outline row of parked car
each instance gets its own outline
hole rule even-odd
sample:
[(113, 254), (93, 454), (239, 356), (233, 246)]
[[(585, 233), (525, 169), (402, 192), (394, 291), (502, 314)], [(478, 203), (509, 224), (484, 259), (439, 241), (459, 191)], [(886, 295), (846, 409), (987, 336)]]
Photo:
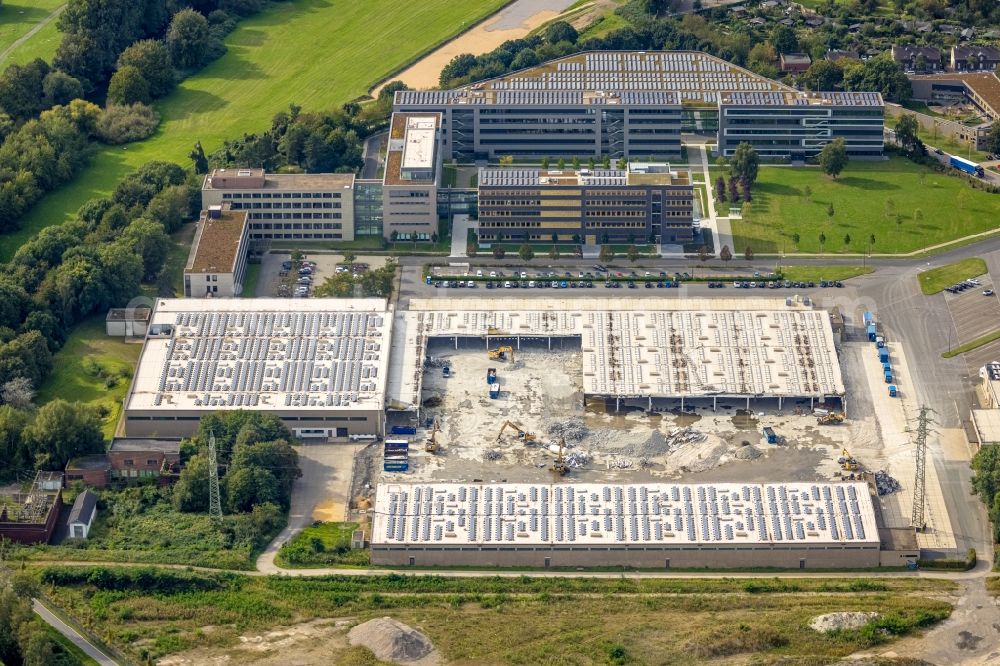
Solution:
[[(965, 291), (969, 289), (977, 288), (981, 285), (979, 279), (971, 278), (946, 288), (945, 291), (955, 294)], [(995, 290), (987, 288), (982, 291), (983, 296), (992, 296)]]

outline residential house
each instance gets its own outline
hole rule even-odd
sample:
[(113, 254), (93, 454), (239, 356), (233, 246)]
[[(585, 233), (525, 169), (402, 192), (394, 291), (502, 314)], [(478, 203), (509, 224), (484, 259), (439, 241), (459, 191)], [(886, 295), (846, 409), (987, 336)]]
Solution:
[(180, 439), (171, 439), (126, 437), (113, 439), (107, 455), (110, 463), (112, 478), (127, 479), (158, 477), (171, 472), (179, 471), (180, 455)]
[(860, 55), (858, 51), (847, 50), (829, 49), (825, 55), (825, 59), (831, 62), (836, 62), (850, 60), (856, 61), (860, 59)]
[(781, 71), (791, 73), (798, 73), (806, 71), (811, 64), (811, 59), (808, 54), (800, 53), (789, 53), (787, 54), (781, 54), (779, 58)]
[(906, 71), (922, 73), (940, 71), (942, 67), (942, 56), (939, 49), (927, 46), (905, 45), (893, 45), (891, 49), (891, 58)]
[(813, 28), (817, 28), (821, 26), (825, 23), (825, 18), (818, 16), (810, 16), (804, 20), (806, 25)]
[(982, 45), (958, 45), (951, 48), (950, 63), (952, 71), (994, 71), (1000, 64), (1000, 48)]

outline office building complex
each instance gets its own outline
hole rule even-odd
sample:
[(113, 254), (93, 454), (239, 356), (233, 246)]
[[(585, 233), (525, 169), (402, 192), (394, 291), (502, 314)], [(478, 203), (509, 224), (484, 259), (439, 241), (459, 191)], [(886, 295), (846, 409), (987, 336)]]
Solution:
[(233, 211), (247, 210), (249, 217), (249, 235), (250, 239), (291, 240), (324, 240), (337, 241), (354, 239), (354, 174), (266, 174), (263, 169), (216, 169), (206, 176), (202, 188), (202, 209), (229, 203)]
[(484, 168), (479, 170), (479, 238), (481, 242), (602, 243), (690, 243), (693, 239), (693, 190), (689, 173), (672, 170), (668, 164), (631, 164), (627, 170), (605, 169), (572, 171)]
[(382, 186), (383, 202), (382, 216), (383, 234), (386, 238), (409, 240), (428, 240), (438, 231), (437, 192), (440, 185), (441, 155), (439, 148), (441, 115), (437, 113), (394, 113), (391, 120), (389, 140)]
[[(675, 160), (680, 158), (682, 122), (695, 132), (715, 131), (713, 116), (720, 119), (719, 144), (733, 142), (722, 134), (721, 123), (729, 106), (734, 117), (750, 109), (782, 118), (773, 128), (781, 137), (764, 139), (759, 145), (769, 146), (768, 157), (813, 157), (827, 142), (842, 136), (849, 145), (849, 153), (858, 156), (881, 156), (882, 99), (876, 92), (857, 96), (834, 93), (806, 94), (709, 55), (697, 52), (614, 52), (575, 54), (497, 78), (446, 91), (399, 91), (394, 96), (396, 111), (442, 113), (444, 159), (492, 159), (504, 155), (535, 157), (609, 156), (652, 157)], [(822, 120), (816, 106), (827, 109), (827, 118)], [(774, 94), (787, 99), (787, 103), (776, 104)], [(754, 134), (745, 131), (739, 135), (745, 141)], [(863, 108), (851, 116), (850, 112), (857, 103)]]
[(199, 221), (184, 273), (184, 296), (188, 298), (229, 298), (241, 295), (247, 262), (248, 240), (248, 211), (233, 211), (227, 203), (223, 205), (213, 205), (206, 210)]
[(745, 142), (751, 144), (761, 157), (801, 159), (816, 156), (825, 145), (838, 138), (844, 139), (848, 156), (878, 158), (883, 152), (884, 105), (880, 93), (827, 92), (815, 93), (791, 92), (726, 92), (719, 99), (719, 153), (730, 157), (739, 144)]

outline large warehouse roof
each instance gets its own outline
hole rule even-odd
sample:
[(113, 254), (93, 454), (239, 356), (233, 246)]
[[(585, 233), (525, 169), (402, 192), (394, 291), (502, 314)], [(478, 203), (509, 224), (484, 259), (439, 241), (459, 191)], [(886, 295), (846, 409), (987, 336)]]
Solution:
[(617, 397), (674, 397), (747, 396), (796, 398), (844, 395), (844, 387), (828, 313), (773, 299), (736, 300), (716, 299), (459, 299), (411, 300), (410, 309), (398, 323), (392, 344), (403, 357), (401, 371), (395, 373), (388, 392), (395, 403), (415, 403), (420, 390), (420, 365), (427, 340), (434, 337), (580, 337), (583, 355), (583, 388), (586, 395)]
[[(715, 106), (720, 93), (730, 91), (754, 92), (775, 91), (793, 91), (792, 88), (705, 53), (682, 51), (595, 51), (571, 55), (496, 78), (478, 82), (451, 91), (400, 91), (396, 93), (395, 105), (484, 104), (576, 104), (617, 103), (663, 105), (685, 102)], [(656, 97), (665, 93), (677, 96), (669, 99)], [(635, 95), (649, 95), (647, 102)], [(624, 94), (631, 96), (626, 101), (619, 98)]]
[(631, 484), (382, 484), (377, 488), (372, 544), (456, 546), (491, 543), (499, 545), (566, 544), (602, 546), (641, 544), (806, 544), (879, 543), (877, 526), (868, 486), (863, 483), (800, 483), (770, 484), (685, 484), (663, 483)]
[(391, 322), (384, 299), (164, 299), (157, 302), (127, 404), (127, 410), (222, 409), (283, 409), (382, 408), (387, 369)]

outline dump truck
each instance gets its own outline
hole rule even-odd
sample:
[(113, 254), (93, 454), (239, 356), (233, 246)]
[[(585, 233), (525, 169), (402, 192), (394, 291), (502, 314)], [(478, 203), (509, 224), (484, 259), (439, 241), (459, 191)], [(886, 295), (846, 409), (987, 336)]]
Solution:
[(450, 377), (450, 367), (446, 365), (442, 367), (442, 375), (445, 379), (446, 378)]
[(883, 336), (876, 336), (875, 341), (877, 349), (878, 348), (884, 348), (885, 346), (885, 340)]
[(898, 390), (896, 385), (891, 383), (888, 387), (888, 393), (890, 397), (897, 397), (898, 393)]
[(889, 370), (884, 370), (884, 377), (885, 383), (889, 384), (893, 383), (893, 375), (891, 369), (887, 369)]
[(496, 382), (497, 376), (497, 372), (496, 368), (488, 368), (487, 373), (486, 379), (488, 384), (492, 384)]
[(766, 443), (771, 444), (777, 445), (779, 442), (779, 437), (771, 427), (764, 427), (762, 431), (765, 439)]
[(499, 398), (500, 394), (500, 384), (497, 380), (493, 383), (489, 384), (489, 395), (490, 399), (495, 399)]
[(867, 334), (869, 341), (875, 342), (877, 335), (877, 329), (875, 323), (871, 323), (866, 326)]
[(880, 347), (882, 348), (877, 348), (879, 360), (880, 362), (885, 363), (889, 362), (889, 350), (884, 347)]
[(874, 323), (874, 315), (869, 311), (865, 311), (863, 314), (863, 322), (866, 329), (870, 325)]

